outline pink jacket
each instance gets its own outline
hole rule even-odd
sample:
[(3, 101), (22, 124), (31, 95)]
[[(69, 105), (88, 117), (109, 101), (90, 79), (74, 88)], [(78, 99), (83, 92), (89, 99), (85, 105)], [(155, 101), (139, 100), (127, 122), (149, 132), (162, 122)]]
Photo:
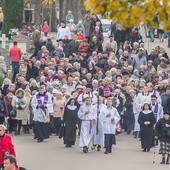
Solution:
[(53, 102), (53, 106), (54, 110), (53, 117), (62, 117), (64, 112), (65, 103), (64, 99), (60, 100), (54, 99)]
[(46, 33), (49, 32), (49, 26), (46, 24), (44, 24), (42, 28), (42, 32)]

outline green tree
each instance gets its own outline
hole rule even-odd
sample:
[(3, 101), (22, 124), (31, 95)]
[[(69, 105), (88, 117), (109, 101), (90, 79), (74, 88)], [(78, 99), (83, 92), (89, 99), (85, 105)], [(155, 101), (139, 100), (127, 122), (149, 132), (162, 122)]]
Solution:
[(8, 33), (10, 29), (15, 27), (20, 28), (21, 28), (23, 19), (23, 12), (24, 0), (4, 0), (3, 8), (4, 16), (4, 22), (2, 30), (2, 32), (8, 35)]
[(3, 7), (4, 0), (0, 0), (0, 7)]

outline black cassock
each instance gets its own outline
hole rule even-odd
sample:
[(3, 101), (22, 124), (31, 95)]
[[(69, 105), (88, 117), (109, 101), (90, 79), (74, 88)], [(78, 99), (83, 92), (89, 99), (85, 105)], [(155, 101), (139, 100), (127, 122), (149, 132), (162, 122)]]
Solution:
[(77, 113), (79, 108), (78, 107), (74, 110), (71, 110), (66, 106), (64, 113), (63, 120), (65, 124), (66, 132), (65, 130), (64, 144), (67, 144), (74, 145), (76, 140), (76, 129), (77, 117), (78, 119)]
[[(154, 145), (154, 132), (153, 127), (156, 122), (156, 120), (152, 111), (148, 113), (145, 113), (141, 112), (139, 116), (138, 121), (140, 125), (140, 132), (141, 144), (143, 149), (149, 149), (153, 147)], [(144, 123), (145, 121), (149, 121), (150, 123), (149, 125), (145, 125)]]

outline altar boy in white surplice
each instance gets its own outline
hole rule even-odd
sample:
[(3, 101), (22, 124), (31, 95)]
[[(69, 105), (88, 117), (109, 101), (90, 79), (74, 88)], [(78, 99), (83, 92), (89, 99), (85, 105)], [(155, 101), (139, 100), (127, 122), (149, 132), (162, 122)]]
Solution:
[(92, 98), (90, 97), (86, 97), (85, 99), (85, 103), (81, 106), (78, 112), (78, 116), (81, 121), (82, 121), (81, 126), (80, 135), (80, 139), (79, 146), (82, 147), (83, 147), (83, 152), (85, 153), (89, 152), (88, 151), (89, 146), (94, 138), (94, 134), (96, 126), (97, 115), (97, 111), (96, 106), (92, 105)]
[(99, 96), (98, 99), (98, 104), (96, 105), (97, 109), (97, 118), (95, 131), (93, 145), (91, 148), (92, 150), (96, 150), (95, 149), (97, 145), (97, 150), (100, 151), (102, 146), (103, 148), (104, 146), (104, 138), (103, 125), (102, 114), (101, 116), (102, 110), (106, 110), (107, 108), (107, 106), (103, 103), (104, 99), (103, 97)]
[(105, 147), (106, 151), (103, 153), (107, 154), (112, 152), (112, 146), (115, 141), (114, 142), (115, 138), (116, 130), (116, 125), (119, 121), (120, 120), (120, 116), (116, 108), (112, 107), (113, 101), (112, 103), (112, 99), (108, 99), (107, 102), (107, 108), (103, 110), (102, 110), (101, 114), (103, 122), (103, 129), (105, 137)]

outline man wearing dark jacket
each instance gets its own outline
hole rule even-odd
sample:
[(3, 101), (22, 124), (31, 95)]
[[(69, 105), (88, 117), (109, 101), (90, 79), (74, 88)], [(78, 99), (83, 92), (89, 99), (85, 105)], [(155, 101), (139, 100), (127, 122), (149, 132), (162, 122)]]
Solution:
[[(170, 152), (170, 112), (165, 112), (164, 115), (164, 117), (160, 119), (159, 120), (156, 125), (155, 130), (155, 135), (156, 133), (155, 139), (158, 139), (158, 137), (160, 141), (160, 145), (159, 154), (162, 154), (162, 162), (161, 160), (160, 164), (169, 164)], [(166, 163), (165, 161), (165, 155), (167, 155)]]
[[(165, 91), (162, 95), (161, 93), (162, 105), (162, 106), (165, 112), (166, 111), (169, 109), (169, 111), (170, 109), (169, 107), (170, 107), (170, 103), (168, 102), (170, 102), (170, 85), (166, 86), (166, 93)], [(169, 104), (169, 106), (167, 105)]]

